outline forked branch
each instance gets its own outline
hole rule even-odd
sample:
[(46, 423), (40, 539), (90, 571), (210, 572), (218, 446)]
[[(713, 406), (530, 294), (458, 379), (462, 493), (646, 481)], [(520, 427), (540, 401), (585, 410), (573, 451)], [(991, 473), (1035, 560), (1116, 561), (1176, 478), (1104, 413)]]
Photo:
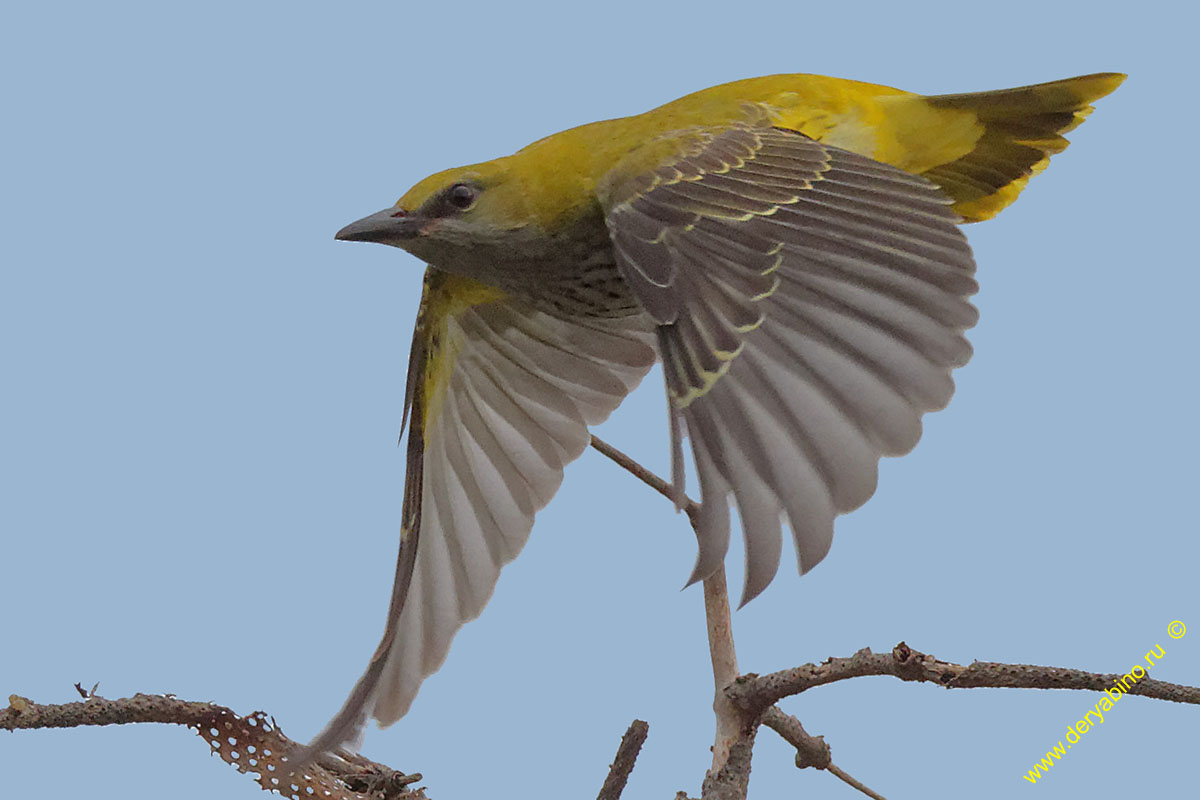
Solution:
[[(714, 705), (717, 727), (713, 765), (704, 783), (703, 800), (742, 800), (748, 792), (751, 750), (758, 725), (767, 725), (797, 749), (796, 766), (824, 769), (871, 798), (883, 799), (832, 762), (830, 750), (822, 737), (809, 735), (797, 719), (776, 707), (777, 701), (823, 684), (866, 675), (892, 675), (903, 680), (932, 682), (950, 688), (1031, 688), (1124, 691), (1158, 699), (1200, 704), (1200, 689), (1143, 678), (1130, 682), (1127, 676), (1092, 673), (1065, 668), (983, 662), (963, 666), (915, 651), (902, 642), (888, 654), (876, 654), (865, 648), (849, 658), (832, 658), (820, 665), (809, 664), (763, 676), (750, 674), (726, 681), (731, 663), (736, 671), (724, 569), (720, 569), (704, 585), (710, 649), (718, 692)], [(675, 495), (669, 483), (611, 445), (593, 436), (591, 446), (665, 497), (674, 501)], [(700, 507), (687, 497), (683, 505), (694, 528)]]
[[(930, 682), (949, 688), (1042, 688), (1116, 692), (1181, 703), (1200, 704), (1200, 688), (1164, 682), (1147, 677), (1088, 672), (1076, 669), (995, 662), (953, 663), (925, 654), (900, 643), (889, 653), (879, 654), (864, 649), (847, 658), (834, 658), (765, 675), (745, 674), (721, 686), (720, 675), (737, 670), (729, 637), (728, 660), (720, 665), (721, 648), (713, 646), (714, 673), (720, 688), (716, 710), (727, 715), (727, 747), (722, 765), (715, 763), (704, 783), (703, 800), (745, 800), (748, 784), (751, 754), (756, 730), (765, 724), (797, 748), (797, 766), (827, 770), (874, 799), (881, 797), (833, 765), (829, 747), (821, 737), (808, 734), (796, 719), (774, 705), (780, 700), (822, 685), (863, 676), (890, 675), (906, 681)], [(282, 734), (272, 718), (259, 711), (243, 718), (224, 706), (184, 701), (169, 695), (140, 695), (112, 701), (78, 687), (83, 701), (43, 705), (12, 694), (7, 708), (0, 709), (0, 730), (55, 728), (154, 722), (182, 725), (195, 730), (222, 759), (240, 771), (255, 775), (260, 786), (294, 799), (318, 797), (328, 800), (427, 800), (423, 788), (413, 788), (421, 774), (407, 774), (345, 751), (324, 755), (299, 776), (288, 777), (287, 755), (299, 746)], [(598, 800), (619, 800), (647, 732), (646, 724), (636, 720), (624, 737)], [(594, 447), (669, 499), (673, 497), (668, 484), (614, 448), (594, 439)], [(711, 644), (715, 619), (719, 624), (722, 599), (726, 616), (729, 608), (723, 585), (705, 584)], [(689, 499), (683, 508), (693, 518), (698, 507)]]

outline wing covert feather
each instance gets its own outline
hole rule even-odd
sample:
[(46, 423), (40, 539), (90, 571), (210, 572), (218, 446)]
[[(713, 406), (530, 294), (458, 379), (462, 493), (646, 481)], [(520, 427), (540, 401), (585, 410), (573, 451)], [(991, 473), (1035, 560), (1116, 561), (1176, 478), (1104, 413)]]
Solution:
[[(626, 176), (620, 164), (602, 185), (602, 201), (622, 274), (656, 323), (669, 396), (691, 446), (701, 484), (703, 513), (694, 581), (706, 577), (721, 564), (728, 544), (729, 498), (737, 504), (747, 547), (743, 604), (767, 586), (778, 568), (782, 519), (788, 521), (802, 572), (812, 568), (829, 550), (835, 517), (863, 504), (875, 490), (879, 457), (907, 453), (920, 438), (922, 413), (944, 407), (953, 391), (950, 370), (967, 362), (972, 349), (963, 334), (978, 318), (968, 299), (976, 290), (973, 259), (947, 195), (922, 177), (769, 125), (761, 116), (742, 125), (680, 132), (676, 157), (646, 173)], [(628, 163), (644, 163), (635, 150)]]

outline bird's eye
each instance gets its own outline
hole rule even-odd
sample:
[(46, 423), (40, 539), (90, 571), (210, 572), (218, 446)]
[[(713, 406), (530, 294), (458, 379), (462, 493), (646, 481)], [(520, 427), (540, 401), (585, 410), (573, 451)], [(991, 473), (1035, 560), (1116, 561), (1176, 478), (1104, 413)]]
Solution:
[(447, 193), (446, 198), (450, 205), (459, 210), (465, 210), (471, 207), (476, 200), (479, 194), (479, 190), (470, 184), (460, 183), (451, 187)]

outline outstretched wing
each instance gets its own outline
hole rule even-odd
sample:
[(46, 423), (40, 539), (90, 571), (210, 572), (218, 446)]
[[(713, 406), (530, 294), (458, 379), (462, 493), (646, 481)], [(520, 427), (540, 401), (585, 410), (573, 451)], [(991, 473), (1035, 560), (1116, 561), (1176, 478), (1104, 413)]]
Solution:
[(480, 613), (492, 594), (502, 566), (517, 556), (529, 536), (535, 512), (547, 504), (560, 485), (565, 465), (580, 455), (589, 443), (588, 426), (604, 421), (656, 361), (652, 333), (641, 315), (623, 319), (562, 319), (478, 282), (428, 269), (410, 360), (405, 414), (411, 415), (402, 535), (395, 586), (383, 638), (367, 669), (341, 711), (301, 757), (330, 750), (355, 737), (369, 715), (385, 726), (405, 715), (423, 679), (441, 667), (457, 629)]
[[(967, 362), (972, 350), (962, 333), (978, 319), (967, 298), (977, 290), (973, 260), (948, 198), (925, 178), (760, 122), (722, 128), (681, 131), (633, 152), (601, 184), (601, 197), (618, 264), (636, 297), (655, 320), (673, 414), (683, 420), (696, 463), (703, 499), (698, 561), (691, 580), (706, 578), (722, 563), (729, 542), (729, 495), (738, 505), (747, 547), (743, 604), (768, 586), (780, 562), (783, 518), (790, 523), (801, 571), (807, 571), (828, 553), (834, 517), (862, 505), (874, 491), (879, 457), (907, 453), (919, 439), (922, 413), (945, 406), (954, 390), (950, 370)], [(682, 446), (677, 433), (672, 442), (677, 488), (682, 482)]]

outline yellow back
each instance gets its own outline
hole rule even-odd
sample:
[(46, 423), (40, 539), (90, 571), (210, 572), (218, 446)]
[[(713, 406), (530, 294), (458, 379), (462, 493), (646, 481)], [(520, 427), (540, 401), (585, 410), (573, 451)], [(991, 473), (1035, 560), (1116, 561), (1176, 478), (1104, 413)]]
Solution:
[(1014, 89), (927, 97), (889, 87), (815, 75), (791, 74), (751, 78), (704, 89), (639, 115), (588, 124), (543, 138), (509, 157), (437, 173), (416, 184), (398, 203), (407, 209), (419, 206), (431, 193), (466, 177), (491, 187), (480, 203), (499, 226), (533, 221), (550, 232), (596, 209), (596, 186), (617, 164), (637, 150), (635, 163), (649, 169), (674, 157), (686, 143), (686, 137), (671, 135), (695, 127), (718, 127), (748, 118), (748, 103), (766, 111), (776, 125), (930, 178), (955, 200), (955, 209), (967, 222), (988, 219), (1014, 201), (1029, 179), (1047, 166), (1050, 156), (1068, 146), (1063, 134), (1076, 127), (1091, 110), (1091, 103), (1113, 91), (1126, 76), (1104, 73)]
[[(929, 177), (956, 200), (955, 209), (969, 222), (990, 218), (1013, 201), (1031, 177), (1045, 168), (1050, 156), (1068, 145), (1062, 135), (1077, 126), (1091, 110), (1091, 103), (1113, 91), (1125, 78), (1109, 72), (1014, 89), (954, 95), (923, 96), (880, 85), (814, 75), (794, 74), (751, 78), (701, 90), (640, 115), (599, 122), (566, 131), (535, 142), (513, 157), (522, 162), (520, 172), (535, 185), (525, 187), (539, 200), (541, 219), (568, 211), (591, 196), (597, 181), (629, 152), (664, 134), (696, 126), (719, 126), (746, 118), (747, 103), (765, 107), (776, 125)], [(664, 157), (673, 148), (669, 136), (662, 146)]]

